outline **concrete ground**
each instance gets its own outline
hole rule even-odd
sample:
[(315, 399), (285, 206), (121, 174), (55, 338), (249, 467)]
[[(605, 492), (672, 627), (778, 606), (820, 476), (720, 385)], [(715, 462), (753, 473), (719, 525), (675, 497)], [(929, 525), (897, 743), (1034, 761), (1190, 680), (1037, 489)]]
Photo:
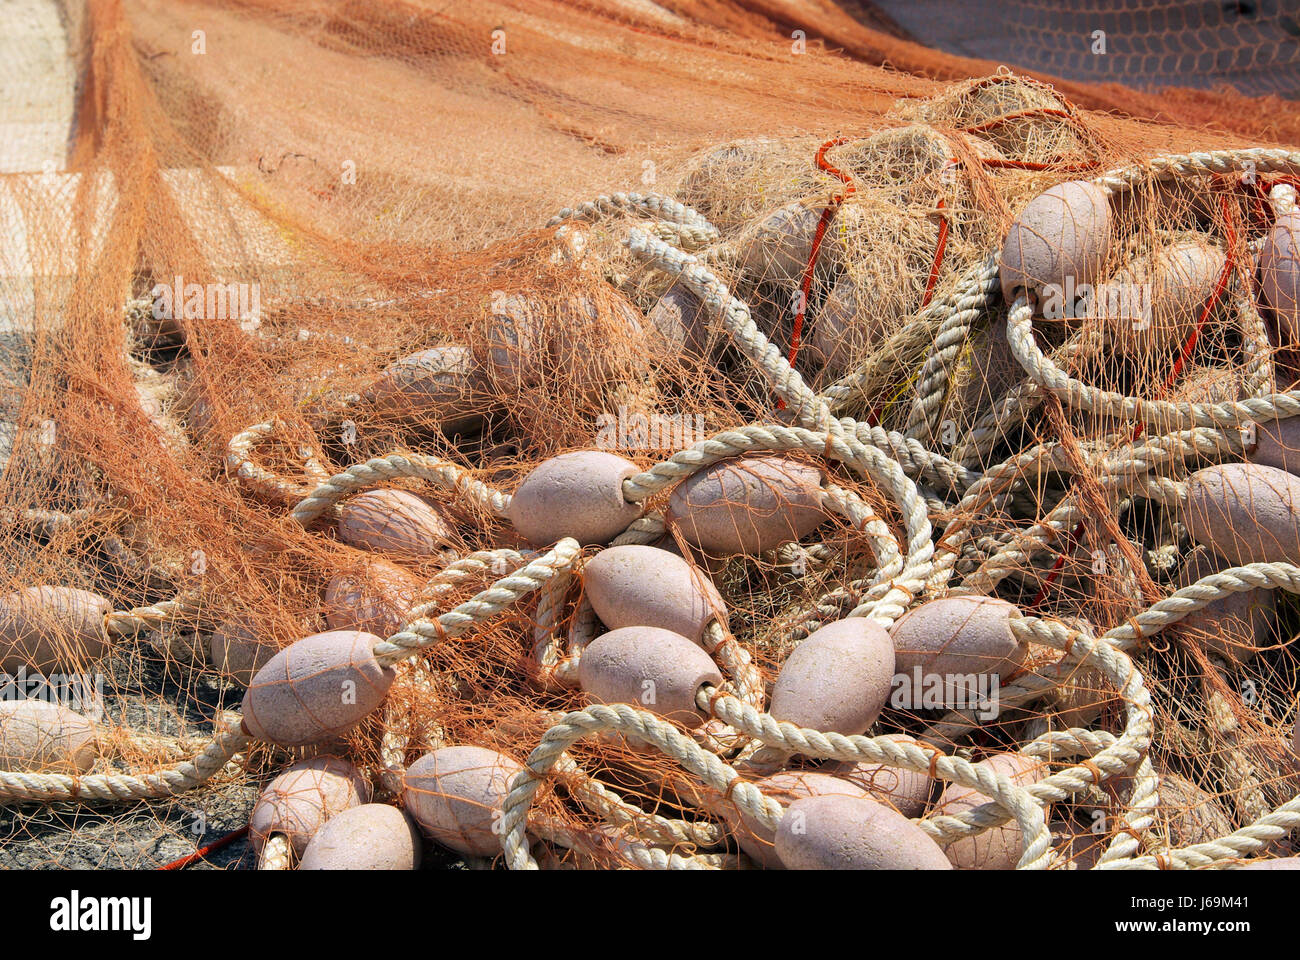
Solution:
[[(53, 189), (69, 180), (62, 174), (73, 133), (77, 74), (65, 27), (76, 7), (51, 0), (0, 0), (0, 175), (26, 174), (19, 177), (0, 176), (0, 421), (0, 469), (6, 461), (27, 372), (26, 330), (32, 311), (33, 265), (27, 248), (28, 230), (15, 193), (47, 180)], [(63, 868), (155, 868), (183, 856), (244, 825), (258, 793), (258, 784), (223, 784), (167, 803), (104, 807), (68, 805), (0, 806), (0, 869)], [(201, 726), (219, 709), (237, 707), (242, 691), (188, 681), (184, 693), (158, 663), (140, 657), (140, 649), (130, 644), (105, 664), (108, 720), (172, 735)], [(211, 855), (209, 866), (236, 867), (252, 862), (248, 841), (241, 841)], [(186, 711), (183, 720), (169, 709)]]
[(13, 173), (63, 170), (73, 123), (76, 71), (68, 53), (68, 45), (60, 5), (50, 0), (0, 0), (0, 144), (0, 173)]

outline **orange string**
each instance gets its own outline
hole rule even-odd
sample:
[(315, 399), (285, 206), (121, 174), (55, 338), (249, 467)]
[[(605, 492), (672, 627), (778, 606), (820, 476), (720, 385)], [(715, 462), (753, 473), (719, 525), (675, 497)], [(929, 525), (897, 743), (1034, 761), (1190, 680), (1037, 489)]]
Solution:
[[(1227, 194), (1222, 194), (1220, 201), (1225, 220), (1226, 258), (1214, 289), (1202, 309), (1197, 324), (1184, 343), (1179, 355), (1154, 399), (1161, 399), (1173, 386), (1195, 347), (1209, 316), (1220, 301), (1232, 272), (1235, 268), (1234, 253), (1237, 235), (1235, 213), (1228, 201)], [(1028, 609), (1034, 609), (1042, 603), (1064, 564), (1066, 552), (1059, 553), (1041, 588)], [(1086, 521), (1080, 520), (1070, 537), (1070, 543), (1077, 543), (1086, 526)], [(1135, 442), (1144, 432), (1146, 424), (1139, 422), (1135, 426), (1130, 439)]]

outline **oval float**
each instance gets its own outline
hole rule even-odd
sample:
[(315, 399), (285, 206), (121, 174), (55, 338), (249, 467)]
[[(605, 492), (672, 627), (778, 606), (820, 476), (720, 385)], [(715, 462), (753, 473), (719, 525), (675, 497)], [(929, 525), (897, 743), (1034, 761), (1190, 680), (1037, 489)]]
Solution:
[(311, 635), (280, 651), (253, 677), (242, 704), (244, 726), (251, 736), (287, 747), (325, 742), (349, 730), (380, 705), (396, 675), (392, 667), (381, 667), (372, 652), (380, 637), (358, 631), (332, 631)]

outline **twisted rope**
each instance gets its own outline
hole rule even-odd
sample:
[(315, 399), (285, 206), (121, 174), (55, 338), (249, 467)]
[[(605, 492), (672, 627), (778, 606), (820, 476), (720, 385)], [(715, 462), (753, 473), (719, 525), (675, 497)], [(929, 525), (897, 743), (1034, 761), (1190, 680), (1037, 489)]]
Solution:
[(451, 462), (423, 455), (394, 453), (387, 456), (352, 465), (344, 471), (325, 480), (303, 496), (293, 509), (291, 515), (298, 524), (305, 527), (348, 496), (376, 483), (400, 477), (415, 477), (426, 481), (441, 489), (458, 494), (466, 501), (488, 511), (495, 516), (504, 518), (511, 497), (473, 478), (466, 470)]

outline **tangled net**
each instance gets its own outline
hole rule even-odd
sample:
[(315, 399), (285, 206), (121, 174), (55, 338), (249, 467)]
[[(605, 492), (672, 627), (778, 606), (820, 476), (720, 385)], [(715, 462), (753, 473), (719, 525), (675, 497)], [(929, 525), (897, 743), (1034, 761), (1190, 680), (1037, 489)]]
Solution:
[[(1294, 310), (1256, 276), (1275, 224), (1293, 210), (1300, 154), (1088, 114), (1048, 85), (1006, 73), (944, 87), (855, 66), (881, 103), (865, 128), (829, 140), (781, 127), (788, 101), (746, 115), (755, 133), (717, 144), (718, 115), (685, 116), (654, 177), (669, 188), (570, 197), (547, 222), (543, 195), (485, 177), (461, 188), (419, 165), (400, 129), (370, 181), (336, 179), (348, 155), (328, 139), (249, 169), (227, 162), (277, 137), (202, 106), (234, 83), (247, 103), (285, 95), (151, 55), (190, 36), (185, 9), (94, 3), (87, 28), (87, 126), (78, 173), (11, 185), (28, 227), (35, 325), (5, 333), (13, 439), (0, 489), (8, 588), (0, 602), (0, 668), (103, 680), (92, 724), (0, 714), (0, 789), (9, 841), (56, 858), (51, 830), (121, 801), (152, 800), (181, 833), (223, 789), (253, 796), (276, 773), (328, 769), (358, 785), (345, 803), (307, 790), (319, 819), (366, 800), (403, 807), (433, 839), (472, 864), (499, 856), (509, 868), (619, 866), (683, 869), (777, 866), (789, 805), (813, 795), (874, 797), (962, 866), (1076, 869), (1219, 868), (1290, 855), (1300, 804), (1293, 737), (1300, 553), (1289, 486), (1207, 493), (1216, 465), (1250, 462), (1284, 472), (1294, 394)], [(690, 64), (674, 61), (660, 87), (608, 90), (611, 106), (539, 83), (542, 41), (585, 49), (600, 36), (579, 14), (550, 6), (534, 23), (514, 10), (501, 68), (464, 52), (493, 38), (489, 14), (421, 14), (398, 26), (342, 3), (324, 20), (259, 7), (253, 25), (204, 5), (209, 41), (273, 33), (321, 70), (347, 62), (359, 86), (400, 98), (448, 56), (467, 79), (441, 88), (447, 116), (474, 109), (475, 83), (547, 105), (545, 146), (595, 183), (594, 152), (635, 171), (598, 121), (660, 112), (690, 85)], [(932, 701), (881, 703), (834, 728), (814, 729), (780, 706), (783, 669), (820, 629), (856, 619), (893, 631), (929, 603), (996, 597), (1015, 656), (958, 660), (959, 672), (998, 680), (993, 702), (969, 703), (948, 686)], [(1145, 313), (1070, 289), (1053, 301), (1005, 243), (1089, 239), (1079, 205), (1052, 231), (1026, 227), (1025, 209), (1065, 182), (1089, 184), (1108, 226), (1087, 272), (1149, 293)], [(664, 654), (662, 687), (701, 656), (703, 678), (672, 703), (600, 695), (601, 635), (661, 626), (695, 602), (688, 655)], [(593, 573), (610, 550), (652, 546), (691, 572), (678, 593), (619, 604)], [(636, 42), (667, 58), (681, 38), (710, 43), (718, 90), (779, 74), (698, 26), (661, 24)], [(291, 816), (251, 824), (261, 867), (322, 861)], [(835, 87), (850, 68), (819, 54), (800, 73), (826, 92), (805, 109), (804, 129), (819, 129), (861, 90)], [(332, 126), (376, 135), (351, 85), (323, 110)], [(250, 276), (258, 281), (261, 312), (213, 308)], [(692, 497), (712, 483), (730, 490), (711, 522)], [(391, 56), (375, 56), (365, 37), (406, 38)], [(446, 172), (477, 146), (450, 143)]]

